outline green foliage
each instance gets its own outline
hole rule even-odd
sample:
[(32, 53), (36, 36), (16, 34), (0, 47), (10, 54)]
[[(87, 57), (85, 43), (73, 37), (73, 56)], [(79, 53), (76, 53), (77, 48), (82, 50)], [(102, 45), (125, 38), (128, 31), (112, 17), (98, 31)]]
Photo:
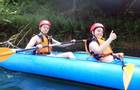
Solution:
[[(89, 25), (93, 23), (94, 22), (100, 22), (104, 24), (106, 29), (106, 33), (105, 36), (108, 37), (112, 29), (116, 34), (117, 32), (118, 38), (114, 41), (113, 46), (115, 48), (140, 48), (139, 46), (140, 42), (140, 34), (139, 30), (140, 28), (140, 24), (139, 26), (140, 20), (138, 19), (132, 19), (132, 17), (126, 18), (128, 17), (122, 18), (105, 17), (105, 15), (102, 15), (103, 13), (100, 14), (96, 13), (95, 16), (97, 15), (98, 16), (93, 18), (89, 13), (89, 16), (84, 17), (74, 18), (72, 19), (67, 16), (63, 16), (57, 12), (53, 6), (53, 0), (0, 0), (0, 16), (1, 14), (0, 21), (0, 29), (1, 35), (0, 33), (0, 38), (3, 38), (4, 41), (14, 34), (21, 32), (24, 28), (24, 32), (28, 32), (24, 39), (22, 40), (20, 45), (24, 47), (26, 45), (33, 34), (37, 34), (39, 32), (38, 28), (38, 24), (40, 20), (44, 19), (48, 19), (52, 22), (52, 26), (50, 31), (49, 34), (53, 35), (53, 37), (61, 41), (67, 41), (73, 39), (73, 38), (78, 39), (84, 39), (88, 37), (89, 33)], [(23, 34), (26, 34), (24, 33), (19, 36), (19, 39), (21, 39)], [(94, 8), (95, 11), (90, 11), (93, 12), (97, 12)], [(101, 11), (96, 10), (99, 12)]]

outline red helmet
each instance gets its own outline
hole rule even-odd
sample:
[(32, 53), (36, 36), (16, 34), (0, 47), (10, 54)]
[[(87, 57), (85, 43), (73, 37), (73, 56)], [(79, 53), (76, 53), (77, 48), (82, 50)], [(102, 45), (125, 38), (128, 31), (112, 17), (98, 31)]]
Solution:
[(47, 25), (51, 27), (52, 24), (51, 23), (49, 20), (41, 20), (39, 24), (39, 27), (42, 27), (42, 25)]
[(95, 23), (91, 26), (90, 31), (91, 32), (95, 30), (95, 29), (101, 27), (99, 28), (104, 28), (103, 24), (99, 23)]

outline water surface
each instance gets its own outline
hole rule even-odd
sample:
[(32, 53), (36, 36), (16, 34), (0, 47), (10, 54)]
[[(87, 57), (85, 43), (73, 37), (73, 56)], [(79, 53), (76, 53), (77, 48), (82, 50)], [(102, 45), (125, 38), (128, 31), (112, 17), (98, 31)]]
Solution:
[(11, 71), (1, 68), (0, 69), (0, 90), (108, 90), (110, 89), (95, 86), (82, 84), (80, 83), (68, 81), (54, 78), (50, 78), (45, 76), (33, 75), (33, 74), (17, 72)]

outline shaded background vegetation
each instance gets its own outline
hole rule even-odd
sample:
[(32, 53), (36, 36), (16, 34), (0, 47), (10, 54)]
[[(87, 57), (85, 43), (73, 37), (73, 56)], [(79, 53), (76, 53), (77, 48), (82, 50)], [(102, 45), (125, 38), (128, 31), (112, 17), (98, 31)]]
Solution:
[[(31, 37), (39, 32), (38, 27), (38, 22), (42, 19), (50, 19), (53, 25), (50, 31), (50, 34), (55, 38), (61, 41), (66, 41), (70, 40), (74, 38), (76, 39), (80, 39), (87, 38), (89, 34), (89, 28), (93, 22), (100, 22), (104, 24), (106, 29), (106, 33), (105, 35), (107, 38), (112, 29), (113, 30), (117, 33), (118, 37), (114, 42), (112, 45), (115, 51), (121, 51), (126, 53), (126, 54), (139, 56), (140, 50), (140, 19), (139, 21), (140, 15), (139, 11), (140, 9), (140, 1), (138, 0), (68, 0), (70, 1), (64, 0), (0, 0), (0, 41), (2, 42), (8, 40), (11, 36), (16, 34), (16, 37), (13, 43), (15, 45), (19, 47), (25, 47)], [(81, 48), (77, 50), (84, 49), (80, 47), (78, 47)], [(75, 50), (78, 46), (74, 48)]]

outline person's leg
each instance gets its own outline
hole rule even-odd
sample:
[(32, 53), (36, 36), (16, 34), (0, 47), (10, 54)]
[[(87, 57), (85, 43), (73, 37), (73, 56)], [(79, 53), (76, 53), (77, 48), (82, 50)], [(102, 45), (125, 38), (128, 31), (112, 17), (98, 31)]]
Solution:
[(72, 59), (75, 58), (74, 54), (71, 52), (64, 52), (66, 53), (62, 53), (55, 56), (58, 57), (63, 57)]
[(112, 55), (107, 55), (109, 56), (102, 57), (101, 60), (103, 62), (112, 62), (114, 59)]

